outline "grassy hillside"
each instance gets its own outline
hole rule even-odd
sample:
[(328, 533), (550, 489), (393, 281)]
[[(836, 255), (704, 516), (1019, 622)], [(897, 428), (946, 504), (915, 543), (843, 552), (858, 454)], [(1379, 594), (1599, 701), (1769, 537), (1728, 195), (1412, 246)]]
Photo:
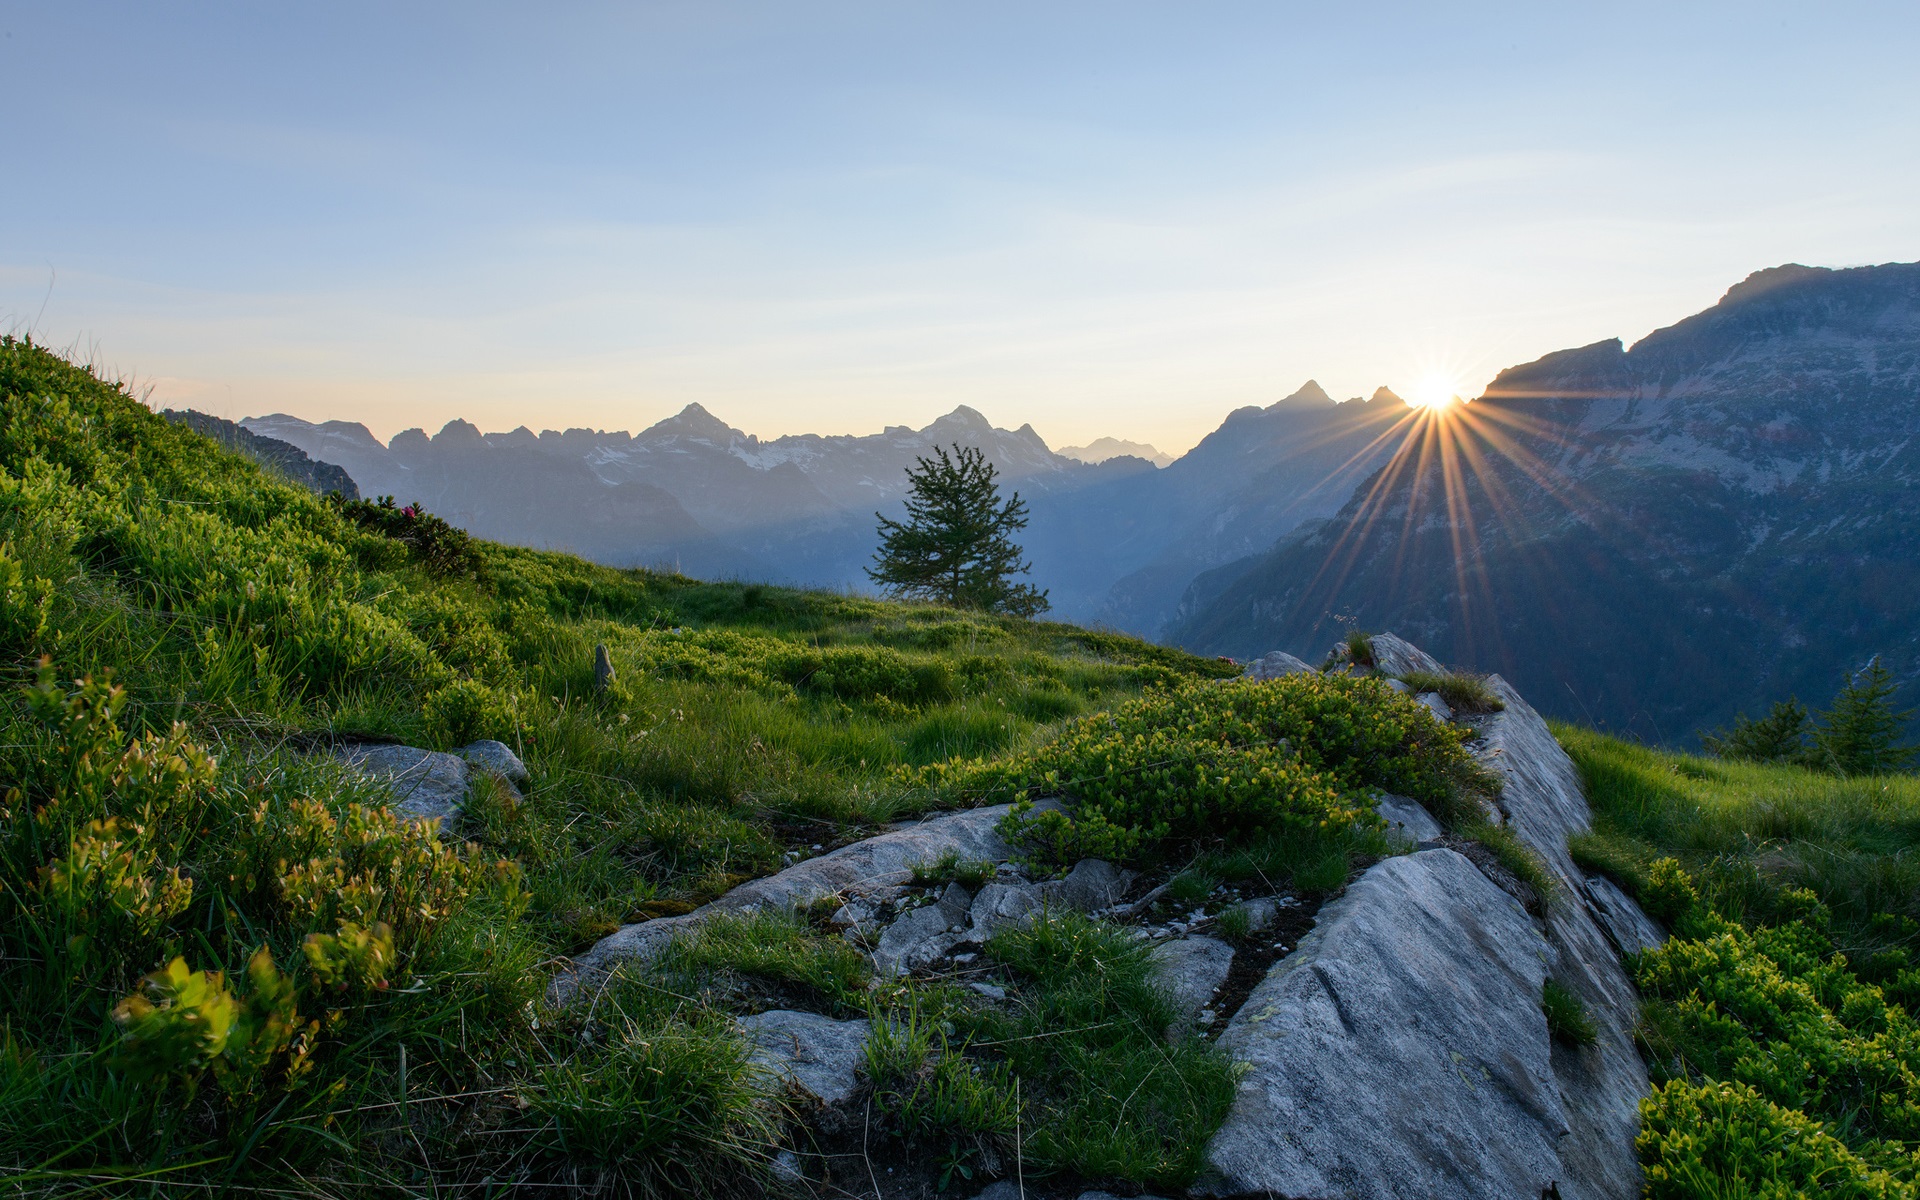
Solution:
[[(988, 940), (983, 963), (1009, 992), (1003, 1004), (939, 978), (875, 981), (867, 960), (814, 912), (714, 921), (654, 964), (617, 973), (583, 1010), (546, 1007), (545, 985), (567, 958), (623, 924), (683, 912), (739, 883), (931, 808), (1076, 793), (1075, 816), (1034, 812), (1016, 830), (1040, 873), (1097, 852), (1153, 870), (1189, 906), (1230, 887), (1284, 888), (1313, 902), (1387, 847), (1371, 809), (1376, 788), (1420, 796), (1445, 813), (1487, 785), (1454, 732), (1375, 680), (1315, 676), (1273, 685), (1219, 682), (1238, 668), (1110, 634), (922, 606), (600, 568), (571, 557), (479, 543), (416, 509), (322, 500), (150, 411), (118, 387), (25, 341), (0, 339), (0, 748), (0, 1087), (0, 1179), (20, 1191), (259, 1189), (298, 1195), (476, 1193), (529, 1184), (641, 1194), (753, 1194), (780, 1146), (849, 1135), (803, 1112), (749, 1057), (735, 1016), (776, 1006), (875, 1018), (857, 1159), (893, 1155), (914, 1187), (954, 1186), (981, 1172), (1180, 1187), (1233, 1097), (1230, 1064), (1202, 1037), (1166, 1038), (1176, 1017), (1137, 939), (1111, 925), (1055, 915)], [(389, 814), (383, 792), (343, 772), (327, 750), (349, 740), (387, 740), (451, 750), (483, 736), (506, 740), (531, 768), (526, 789), (477, 785), (449, 840)], [(593, 648), (605, 644), (618, 676), (597, 688)]]
[(1920, 1191), (1920, 985), (1914, 957), (1920, 943), (1920, 779), (1910, 776), (1841, 779), (1796, 767), (1755, 765), (1660, 753), (1568, 726), (1556, 733), (1581, 768), (1595, 813), (1594, 830), (1571, 847), (1584, 865), (1620, 878), (1675, 935), (1669, 943), (1631, 962), (1644, 1001), (1641, 1040), (1656, 1082), (1640, 1144), (1651, 1196), (1696, 1199), (1739, 1196), (1914, 1197)]
[[(1033, 749), (1064, 721), (1160, 686), (1232, 673), (1230, 667), (1113, 635), (924, 607), (600, 568), (567, 556), (465, 542), (423, 515), (332, 506), (150, 412), (122, 390), (27, 342), (0, 340), (0, 672), (8, 676), (0, 755), (9, 784), (0, 814), (0, 1169), (15, 1187), (82, 1187), (113, 1179), (239, 1183), (320, 1192), (517, 1178), (618, 1179), (633, 1187), (703, 1186), (765, 1158), (767, 1107), (720, 1009), (632, 992), (613, 1031), (542, 1018), (536, 1002), (556, 962), (624, 922), (686, 909), (736, 883), (935, 803), (912, 767)], [(524, 797), (477, 796), (452, 844), (395, 821), (319, 750), (358, 737), (451, 749), (480, 736), (507, 740), (534, 772)], [(781, 932), (765, 974), (831, 977), (835, 949), (798, 926)], [(619, 679), (603, 694), (591, 686), (594, 644), (608, 645)]]

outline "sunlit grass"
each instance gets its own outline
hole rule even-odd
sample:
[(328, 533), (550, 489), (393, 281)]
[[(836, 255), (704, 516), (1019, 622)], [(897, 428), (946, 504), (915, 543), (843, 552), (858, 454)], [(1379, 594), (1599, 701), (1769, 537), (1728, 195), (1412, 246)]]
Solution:
[(1878, 914), (1920, 918), (1920, 778), (1905, 776), (1846, 779), (1797, 767), (1728, 761), (1653, 750), (1573, 726), (1555, 725), (1553, 730), (1580, 768), (1594, 813), (1593, 833), (1576, 840), (1572, 848), (1581, 860), (1634, 884), (1656, 858), (1674, 854), (1692, 871), (1712, 867), (1708, 874), (1726, 893), (1720, 902), (1763, 916), (1779, 888), (1807, 887), (1835, 912), (1836, 928), (1862, 947), (1878, 944), (1870, 930)]

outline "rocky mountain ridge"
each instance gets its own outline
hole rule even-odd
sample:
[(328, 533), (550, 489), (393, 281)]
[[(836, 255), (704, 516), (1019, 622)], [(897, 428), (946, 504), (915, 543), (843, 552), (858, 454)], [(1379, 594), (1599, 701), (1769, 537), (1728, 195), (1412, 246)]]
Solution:
[(1920, 263), (1834, 270), (1789, 266), (1754, 273), (1711, 308), (1625, 347), (1616, 339), (1553, 354), (1502, 373), (1481, 397), (1432, 426), (1429, 443), (1446, 451), (1423, 459), (1410, 448), (1381, 469), (1325, 526), (1299, 530), (1272, 550), (1198, 579), (1168, 636), (1191, 649), (1231, 654), (1321, 645), (1344, 623), (1410, 630), (1448, 659), (1505, 674), (1556, 713), (1667, 744), (1791, 693), (1822, 704), (1847, 671), (1879, 653), (1908, 685), (1920, 675), (1920, 316)]

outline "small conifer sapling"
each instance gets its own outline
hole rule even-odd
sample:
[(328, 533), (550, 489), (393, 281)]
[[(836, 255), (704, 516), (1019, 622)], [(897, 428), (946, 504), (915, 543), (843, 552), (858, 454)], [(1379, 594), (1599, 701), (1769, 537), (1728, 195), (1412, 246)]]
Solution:
[(895, 521), (877, 513), (881, 544), (867, 575), (895, 596), (1031, 617), (1048, 610), (1047, 592), (1013, 580), (1031, 569), (1011, 535), (1027, 525), (1026, 506), (1017, 493), (1002, 503), (996, 482), (996, 470), (980, 449), (955, 445), (952, 454), (939, 447), (907, 471), (911, 489), (906, 501), (906, 521)]

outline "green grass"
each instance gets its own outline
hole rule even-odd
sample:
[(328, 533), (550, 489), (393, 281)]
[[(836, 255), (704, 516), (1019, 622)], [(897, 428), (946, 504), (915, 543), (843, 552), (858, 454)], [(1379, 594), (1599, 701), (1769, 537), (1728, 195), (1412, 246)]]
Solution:
[[(133, 1174), (200, 1186), (282, 1186), (327, 1196), (560, 1181), (646, 1193), (726, 1191), (769, 1155), (775, 1098), (741, 1070), (727, 1006), (744, 997), (801, 997), (838, 1012), (865, 1006), (864, 968), (844, 945), (795, 926), (722, 926), (677, 953), (678, 995), (631, 983), (612, 1018), (543, 1013), (538, 1002), (554, 963), (629, 920), (687, 909), (815, 844), (838, 844), (942, 800), (899, 773), (954, 757), (1013, 754), (1045, 744), (1065, 722), (1161, 687), (1230, 674), (1231, 667), (1117, 635), (924, 606), (599, 567), (564, 555), (462, 541), (429, 521), (331, 506), (150, 412), (123, 390), (23, 340), (0, 339), (0, 767), (9, 786), (0, 808), (0, 1172), (94, 1181)], [(382, 822), (378, 794), (304, 751), (363, 736), (447, 749), (484, 735), (508, 741), (533, 772), (522, 796), (483, 786), (461, 823), (457, 849)], [(620, 680), (597, 694), (590, 667), (595, 644), (608, 645)]]
[(1206, 1141), (1233, 1103), (1233, 1071), (1224, 1054), (1192, 1034), (1167, 1037), (1177, 1015), (1158, 985), (1145, 946), (1123, 929), (1069, 913), (996, 935), (987, 945), (988, 957), (1012, 972), (1014, 1005), (1007, 1013), (968, 1004), (953, 993), (915, 997), (891, 1017), (897, 1031), (875, 1057), (876, 1097), (913, 1130), (948, 1137), (964, 1133), (1010, 1157), (1017, 1113), (1025, 1168), (1033, 1176), (1065, 1171), (1149, 1187), (1183, 1187), (1200, 1171)]
[(1475, 713), (1503, 712), (1505, 705), (1481, 677), (1454, 672), (1433, 672), (1415, 671), (1402, 674), (1398, 677), (1416, 693), (1436, 692), (1456, 712)]
[(1572, 843), (1579, 861), (1614, 876), (1634, 891), (1644, 888), (1650, 863), (1671, 855), (1699, 879), (1717, 909), (1744, 923), (1776, 920), (1785, 890), (1806, 887), (1831, 911), (1840, 948), (1858, 963), (1889, 949), (1912, 948), (1911, 938), (1888, 934), (1889, 918), (1920, 919), (1920, 778), (1910, 775), (1847, 779), (1795, 766), (1746, 763), (1656, 751), (1569, 726), (1554, 726), (1556, 735), (1574, 758), (1588, 787), (1595, 818), (1592, 833)]
[(1617, 877), (1673, 934), (1668, 942), (1629, 961), (1644, 1001), (1638, 1039), (1658, 1087), (1644, 1104), (1639, 1148), (1652, 1198), (1825, 1194), (1852, 1197), (1912, 1197), (1920, 1183), (1920, 1027), (1911, 1014), (1920, 1003), (1920, 971), (1913, 966), (1920, 901), (1920, 781), (1910, 776), (1841, 779), (1795, 766), (1742, 763), (1659, 752), (1563, 725), (1554, 731), (1580, 768), (1594, 812), (1594, 830), (1570, 846), (1581, 865)]
[(1584, 1003), (1577, 994), (1556, 980), (1548, 979), (1543, 985), (1541, 1005), (1550, 1032), (1554, 1037), (1574, 1046), (1590, 1046), (1597, 1040), (1597, 1026), (1586, 1010)]

